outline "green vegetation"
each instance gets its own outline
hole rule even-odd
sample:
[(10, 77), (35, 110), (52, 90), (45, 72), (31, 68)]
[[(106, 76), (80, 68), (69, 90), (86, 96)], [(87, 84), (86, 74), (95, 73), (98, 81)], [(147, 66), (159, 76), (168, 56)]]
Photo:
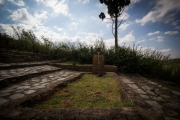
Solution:
[(67, 87), (62, 88), (55, 93), (50, 99), (41, 103), (35, 105), (32, 107), (39, 109), (58, 108), (106, 108), (125, 107), (131, 107), (134, 105), (131, 103), (127, 103), (123, 104), (120, 100), (120, 92), (118, 84), (117, 84), (115, 79), (114, 79), (112, 74), (107, 74), (102, 77), (99, 77), (95, 75), (89, 74), (85, 74), (81, 79), (76, 82), (70, 83), (67, 86)]
[(5, 33), (4, 34), (2, 30), (0, 33), (0, 47), (1, 49), (10, 50), (15, 50), (27, 52), (31, 52), (36, 53), (49, 55), (51, 59), (61, 59), (67, 61), (75, 61), (76, 63), (85, 64), (92, 64), (92, 57), (97, 48), (102, 48), (100, 49), (104, 52), (105, 58), (105, 64), (108, 65), (114, 65), (118, 66), (118, 71), (121, 73), (139, 73), (142, 75), (149, 75), (157, 78), (157, 77), (162, 79), (178, 83), (180, 83), (180, 64), (179, 59), (169, 59), (169, 56), (164, 56), (161, 52), (154, 50), (153, 52), (152, 50), (148, 48), (144, 50), (140, 49), (141, 50), (137, 49), (137, 46), (129, 47), (123, 46), (119, 46), (116, 53), (114, 47), (108, 48), (106, 47), (104, 42), (102, 41), (104, 40), (98, 41), (91, 46), (80, 44), (66, 43), (60, 42), (62, 43), (56, 44), (52, 43), (50, 39), (43, 36), (41, 38), (42, 40), (37, 39), (37, 38), (33, 32), (29, 30), (22, 30), (13, 27), (15, 35), (16, 36), (10, 36)]

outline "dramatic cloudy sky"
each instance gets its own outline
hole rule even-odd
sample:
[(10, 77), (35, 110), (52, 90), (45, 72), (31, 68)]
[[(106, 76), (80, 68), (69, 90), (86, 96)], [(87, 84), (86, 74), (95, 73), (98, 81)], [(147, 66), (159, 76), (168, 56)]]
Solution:
[[(106, 17), (109, 17), (107, 13), (107, 8), (104, 4), (100, 4), (98, 0), (0, 0), (0, 29), (4, 29), (5, 32), (12, 35), (12, 28), (9, 26), (18, 26), (24, 29), (33, 30), (38, 38), (43, 35), (49, 38), (52, 38), (53, 42), (67, 41), (68, 42), (79, 42), (87, 44), (92, 44), (93, 42), (102, 38), (105, 42), (108, 47), (114, 45), (114, 38), (112, 34), (112, 30), (110, 20), (107, 19), (103, 21), (98, 17), (101, 11), (102, 12), (106, 13)], [(171, 54), (171, 57), (180, 57), (180, 0), (131, 0), (130, 6), (126, 8), (122, 16), (119, 20), (123, 19), (121, 18), (127, 19), (118, 29), (118, 42), (121, 46), (122, 44), (129, 45), (135, 44), (141, 47), (148, 47), (153, 50), (157, 49), (161, 51), (165, 54)]]

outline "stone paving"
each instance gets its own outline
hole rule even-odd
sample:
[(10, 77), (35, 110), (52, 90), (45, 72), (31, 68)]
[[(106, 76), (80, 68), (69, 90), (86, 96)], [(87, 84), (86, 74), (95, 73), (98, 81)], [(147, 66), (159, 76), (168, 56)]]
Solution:
[[(17, 99), (25, 97), (29, 95), (37, 92), (41, 89), (45, 88), (52, 84), (57, 84), (61, 81), (63, 81), (67, 79), (76, 77), (80, 75), (80, 72), (76, 72), (64, 70), (56, 72), (49, 74), (43, 75), (29, 79), (20, 83), (15, 84), (8, 87), (0, 90), (0, 105), (10, 102)], [(38, 69), (44, 70), (49, 68), (48, 67), (47, 65), (46, 67), (44, 66), (42, 67), (38, 66), (37, 69), (33, 69), (36, 71)], [(20, 69), (20, 71), (24, 71), (24, 69)], [(52, 69), (54, 68), (52, 67), (51, 67)], [(37, 67), (32, 67), (35, 68)]]
[(14, 69), (4, 70), (0, 70), (0, 81), (4, 79), (15, 77), (22, 76), (30, 74), (38, 73), (46, 71), (58, 70), (59, 68), (47, 65), (44, 65), (40, 66), (30, 67), (20, 68)]
[(144, 78), (138, 80), (132, 77), (133, 78), (129, 78), (125, 76), (120, 76), (122, 81), (126, 84), (137, 94), (143, 99), (145, 103), (149, 104), (154, 110), (155, 111), (159, 114), (163, 115), (166, 120), (179, 120), (180, 118), (180, 93), (178, 92), (172, 91), (165, 87), (163, 87), (157, 83), (150, 81)]

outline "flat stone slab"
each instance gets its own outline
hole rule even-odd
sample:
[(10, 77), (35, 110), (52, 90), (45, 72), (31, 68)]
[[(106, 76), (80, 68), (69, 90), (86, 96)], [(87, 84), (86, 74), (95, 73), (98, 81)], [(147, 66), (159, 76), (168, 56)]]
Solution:
[(180, 96), (180, 93), (175, 91), (172, 91), (173, 94)]
[(133, 83), (131, 84), (135, 83), (131, 81), (128, 79), (124, 78), (121, 80), (125, 83), (129, 84)]
[(139, 87), (134, 84), (126, 84), (129, 86), (134, 89), (139, 89), (137, 88)]
[(24, 97), (24, 94), (18, 93), (16, 94), (15, 94), (9, 97), (12, 99), (13, 100)]
[(10, 100), (3, 99), (5, 98), (0, 98), (0, 105), (8, 102)]
[(135, 89), (135, 92), (141, 94), (147, 94), (147, 93), (140, 89)]
[(148, 86), (140, 86), (145, 90), (152, 90), (152, 88)]
[(150, 96), (140, 94), (141, 97), (145, 99), (148, 99), (149, 97)]
[(155, 101), (146, 101), (147, 103), (156, 108), (161, 108), (160, 104)]
[(5, 79), (5, 78), (9, 78), (27, 75), (30, 74), (38, 73), (48, 71), (57, 70), (60, 68), (48, 65), (43, 65), (41, 66), (28, 67), (22, 68), (13, 69), (5, 70), (0, 70), (0, 78)]
[(24, 91), (24, 94), (31, 94), (35, 92), (35, 90), (27, 90), (29, 91)]

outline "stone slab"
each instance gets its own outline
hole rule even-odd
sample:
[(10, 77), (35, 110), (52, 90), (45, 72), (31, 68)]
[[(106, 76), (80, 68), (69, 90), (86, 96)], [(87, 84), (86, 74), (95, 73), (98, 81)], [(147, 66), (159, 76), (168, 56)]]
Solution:
[(10, 95), (10, 93), (0, 93), (0, 97), (2, 97)]
[(150, 98), (146, 95), (144, 95), (140, 94), (141, 97), (145, 99), (146, 99)]
[(172, 91), (173, 94), (180, 96), (180, 93), (175, 91)]
[(135, 92), (141, 94), (147, 94), (147, 93), (140, 89), (135, 89)]
[(5, 98), (0, 98), (0, 105), (8, 102), (10, 100), (3, 99)]
[(124, 78), (121, 80), (125, 83), (129, 84), (133, 83), (131, 84), (135, 83), (131, 81), (128, 79)]
[(160, 114), (163, 113), (162, 109), (161, 108), (153, 107), (153, 108), (156, 112)]
[(16, 94), (15, 94), (9, 97), (12, 99), (13, 100), (24, 97), (24, 94), (18, 93)]
[(165, 120), (180, 120), (172, 117), (165, 117)]
[(155, 101), (146, 101), (147, 103), (156, 108), (161, 108), (161, 105)]
[(29, 91), (25, 91), (24, 94), (31, 94), (35, 92), (35, 90), (27, 90)]
[(129, 86), (134, 89), (139, 89), (137, 88), (139, 87), (134, 84), (126, 84)]

